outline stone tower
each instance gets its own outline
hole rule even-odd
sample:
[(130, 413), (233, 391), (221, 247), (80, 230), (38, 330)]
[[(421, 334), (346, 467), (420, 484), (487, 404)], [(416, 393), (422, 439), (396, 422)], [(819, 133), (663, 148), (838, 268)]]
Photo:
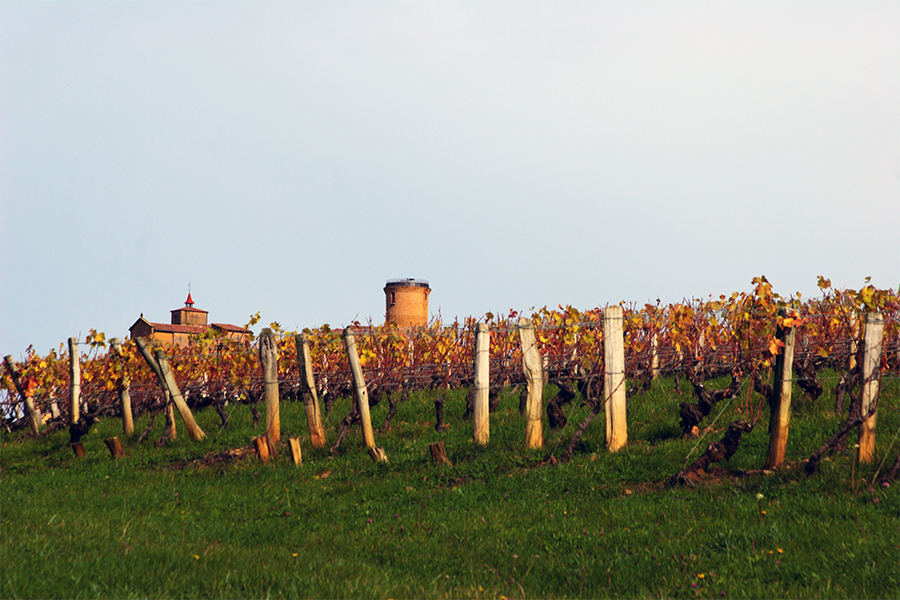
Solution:
[(388, 280), (384, 289), (386, 300), (386, 311), (385, 320), (387, 324), (394, 324), (401, 328), (420, 327), (428, 324), (428, 299), (430, 292), (428, 281), (410, 278)]

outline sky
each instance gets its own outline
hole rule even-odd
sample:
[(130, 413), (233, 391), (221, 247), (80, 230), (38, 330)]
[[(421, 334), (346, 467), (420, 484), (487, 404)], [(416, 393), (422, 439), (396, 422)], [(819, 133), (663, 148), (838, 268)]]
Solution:
[(841, 288), (899, 287), (900, 261), (900, 2), (474, 1), (366, 2), (24, 2), (0, 1), (0, 354), (22, 357), (30, 344), (41, 354), (93, 329), (123, 339), (139, 316), (165, 323), (189, 293), (211, 321), (243, 325), (259, 311), (262, 326), (275, 321), (288, 330), (384, 320), (386, 280), (411, 277), (430, 281), (430, 312), (444, 320), (567, 304), (583, 310), (618, 303), (673, 302), (752, 290), (751, 279), (764, 274), (781, 295), (816, 296), (819, 274)]

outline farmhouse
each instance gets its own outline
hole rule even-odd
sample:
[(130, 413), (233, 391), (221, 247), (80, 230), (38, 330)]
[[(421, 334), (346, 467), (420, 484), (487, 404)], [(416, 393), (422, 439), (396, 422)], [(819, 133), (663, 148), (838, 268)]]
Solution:
[(208, 324), (208, 311), (194, 308), (194, 302), (189, 291), (185, 306), (171, 311), (171, 323), (153, 323), (144, 318), (143, 314), (129, 329), (132, 339), (140, 337), (158, 341), (165, 344), (184, 346), (188, 344), (191, 338), (212, 329), (229, 338), (243, 341), (249, 339), (250, 331), (242, 327), (230, 324), (216, 323)]

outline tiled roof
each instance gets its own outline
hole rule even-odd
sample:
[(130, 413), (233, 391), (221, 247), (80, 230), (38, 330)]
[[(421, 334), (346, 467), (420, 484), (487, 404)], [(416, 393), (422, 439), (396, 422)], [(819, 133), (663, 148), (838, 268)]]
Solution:
[(196, 334), (202, 334), (208, 327), (203, 326), (167, 324), (160, 323), (151, 323), (156, 332)]
[(243, 333), (249, 333), (249, 330), (242, 327), (230, 324), (214, 323), (211, 326), (225, 331)]

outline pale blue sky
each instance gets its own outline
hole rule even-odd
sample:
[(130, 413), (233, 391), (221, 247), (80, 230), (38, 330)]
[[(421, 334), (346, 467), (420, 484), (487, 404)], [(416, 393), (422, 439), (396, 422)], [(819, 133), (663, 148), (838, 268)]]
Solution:
[(836, 286), (858, 288), (869, 275), (876, 286), (896, 288), (900, 278), (900, 2), (683, 2), (1, 2), (0, 7), (0, 353), (21, 356), (30, 343), (41, 353), (92, 328), (123, 338), (139, 315), (166, 323), (191, 288), (197, 307), (209, 311), (211, 321), (243, 324), (255, 312), (290, 329), (383, 318), (385, 280), (410, 276), (430, 280), (432, 312), (451, 318), (563, 303), (586, 309), (617, 302), (677, 301), (750, 289), (753, 276), (766, 275), (780, 294), (815, 294), (817, 275), (829, 276)]

